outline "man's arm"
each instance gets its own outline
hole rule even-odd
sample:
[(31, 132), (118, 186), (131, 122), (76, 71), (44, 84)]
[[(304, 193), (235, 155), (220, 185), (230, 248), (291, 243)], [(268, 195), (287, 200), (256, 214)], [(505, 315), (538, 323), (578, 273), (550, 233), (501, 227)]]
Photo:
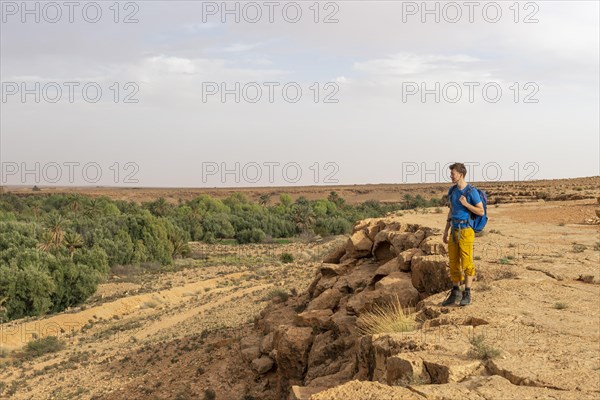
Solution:
[(447, 216), (447, 222), (444, 231), (443, 237), (443, 241), (444, 243), (448, 243), (448, 232), (450, 228), (451, 225), (450, 218), (451, 220), (452, 210), (450, 205), (450, 209)]
[(466, 196), (461, 196), (460, 200), (461, 204), (467, 208), (468, 210), (477, 215), (482, 216), (486, 213), (483, 207), (483, 203), (481, 201), (474, 206), (468, 203), (468, 202), (465, 197)]

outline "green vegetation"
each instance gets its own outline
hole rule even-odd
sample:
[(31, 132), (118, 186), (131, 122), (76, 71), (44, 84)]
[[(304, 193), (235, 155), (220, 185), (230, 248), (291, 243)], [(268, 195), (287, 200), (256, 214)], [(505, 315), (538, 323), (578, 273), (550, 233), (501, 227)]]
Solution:
[(273, 289), (267, 294), (266, 298), (269, 300), (273, 300), (277, 302), (283, 302), (287, 301), (289, 297), (289, 293), (286, 291), (282, 289)]
[(558, 302), (554, 304), (554, 308), (558, 310), (564, 309), (568, 307), (568, 305), (566, 303), (562, 302)]
[(292, 254), (288, 253), (284, 253), (282, 254), (281, 255), (281, 262), (286, 263), (290, 263), (294, 261), (294, 258)]
[(204, 399), (207, 400), (215, 400), (216, 398), (216, 394), (214, 390), (210, 388), (209, 388), (204, 391)]
[(57, 352), (65, 348), (65, 343), (57, 338), (56, 336), (48, 336), (42, 339), (38, 339), (28, 342), (26, 346), (24, 351), (27, 356), (32, 358), (35, 357), (50, 353)]
[(490, 359), (495, 358), (500, 355), (500, 351), (487, 343), (484, 335), (477, 335), (472, 338), (471, 341), (473, 348), (470, 353), (472, 357), (479, 359), (486, 360)]
[(140, 273), (155, 273), (173, 268), (175, 259), (190, 256), (189, 241), (199, 241), (207, 243), (287, 243), (294, 237), (308, 233), (324, 236), (350, 233), (354, 224), (360, 219), (382, 216), (389, 212), (405, 209), (440, 205), (440, 199), (427, 200), (420, 196), (405, 195), (403, 200), (393, 204), (370, 200), (354, 206), (348, 204), (334, 191), (325, 199), (310, 201), (303, 197), (294, 200), (287, 194), (280, 195), (278, 201), (267, 196), (261, 197), (259, 202), (252, 202), (239, 191), (222, 200), (203, 195), (188, 201), (171, 204), (163, 198), (140, 204), (102, 197), (94, 198), (76, 194), (43, 194), (17, 195), (10, 193), (0, 194), (0, 292), (5, 300), (0, 310), (4, 321), (62, 311), (69, 307), (79, 305), (95, 292), (97, 285), (106, 279), (111, 271), (136, 271)]

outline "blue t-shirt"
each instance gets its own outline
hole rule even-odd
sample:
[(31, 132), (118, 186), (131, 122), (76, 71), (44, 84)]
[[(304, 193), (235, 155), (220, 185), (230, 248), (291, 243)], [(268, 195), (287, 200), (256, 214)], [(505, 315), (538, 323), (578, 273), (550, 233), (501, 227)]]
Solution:
[[(466, 198), (468, 203), (475, 206), (482, 201), (478, 191), (474, 188), (469, 191), (468, 186), (467, 186), (461, 191), (456, 184), (449, 189), (448, 196), (449, 201), (452, 206), (452, 213), (451, 215), (453, 219), (469, 220), (469, 211), (466, 207), (461, 204), (459, 199), (463, 194)], [(459, 226), (457, 222), (452, 221), (452, 225), (456, 227)], [(473, 226), (470, 222), (468, 226)], [(455, 185), (456, 187), (453, 191)]]

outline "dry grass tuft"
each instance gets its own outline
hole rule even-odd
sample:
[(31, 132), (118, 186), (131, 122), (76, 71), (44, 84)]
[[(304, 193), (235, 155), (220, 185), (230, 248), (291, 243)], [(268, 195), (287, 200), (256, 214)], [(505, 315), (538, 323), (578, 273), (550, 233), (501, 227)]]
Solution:
[(363, 314), (358, 318), (357, 323), (359, 330), (362, 334), (369, 335), (385, 333), (402, 332), (414, 331), (416, 325), (415, 314), (411, 313), (409, 309), (403, 307), (397, 295), (396, 294), (389, 303), (382, 305), (377, 304), (369, 311)]

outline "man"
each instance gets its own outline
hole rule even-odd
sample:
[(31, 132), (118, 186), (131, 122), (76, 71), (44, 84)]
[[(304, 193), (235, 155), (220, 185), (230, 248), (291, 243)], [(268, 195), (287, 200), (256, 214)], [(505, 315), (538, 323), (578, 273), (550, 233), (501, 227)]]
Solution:
[[(473, 258), (473, 247), (475, 234), (469, 216), (469, 212), (481, 216), (485, 213), (481, 199), (477, 190), (466, 190), (467, 184), (465, 177), (467, 172), (464, 163), (454, 163), (449, 167), (451, 171), (451, 179), (454, 184), (450, 189), (448, 195), (448, 203), (450, 208), (443, 236), (443, 241), (448, 244), (450, 271), (450, 276), (453, 286), (449, 296), (442, 304), (443, 306), (454, 305), (460, 298), (460, 305), (465, 306), (471, 304), (471, 287), (475, 273)], [(461, 296), (459, 285), (464, 271), (465, 278), (465, 289)], [(448, 240), (448, 230), (451, 230), (450, 240)]]

